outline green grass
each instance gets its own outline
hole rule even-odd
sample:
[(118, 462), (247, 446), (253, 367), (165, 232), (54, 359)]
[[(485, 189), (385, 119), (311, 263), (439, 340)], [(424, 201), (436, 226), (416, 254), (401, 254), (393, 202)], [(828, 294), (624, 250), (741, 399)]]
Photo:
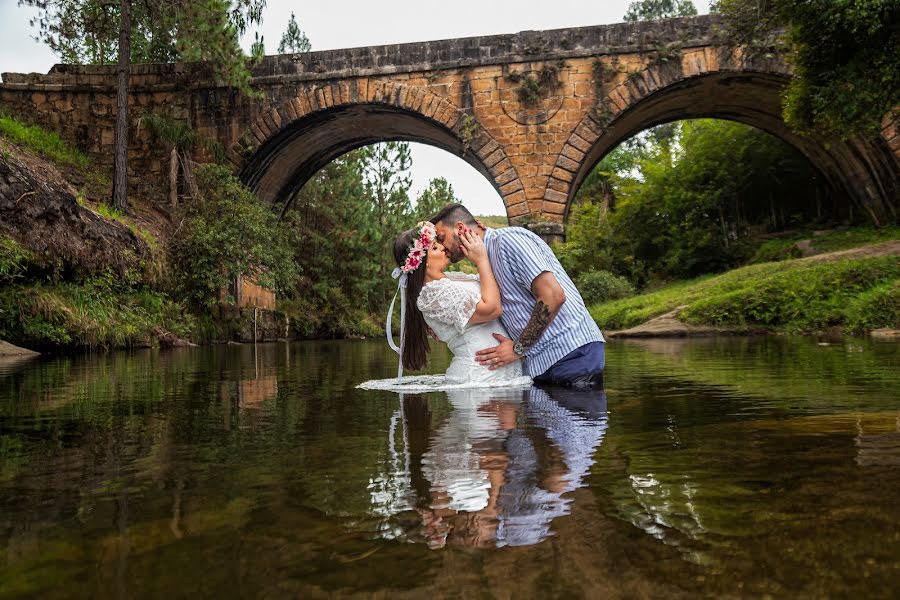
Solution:
[(12, 117), (0, 112), (0, 136), (15, 144), (36, 152), (56, 163), (83, 168), (88, 168), (90, 160), (76, 149), (72, 148), (55, 133), (46, 130), (40, 127), (26, 124)]
[(0, 283), (6, 284), (23, 277), (28, 269), (28, 265), (33, 261), (33, 254), (27, 249), (14, 240), (4, 235), (0, 235)]
[(796, 247), (796, 243), (805, 240), (811, 240), (811, 254), (817, 254), (854, 248), (859, 246), (893, 240), (900, 239), (900, 227), (894, 226), (888, 226), (878, 229), (871, 227), (858, 227), (832, 231), (820, 236), (814, 236), (812, 231), (803, 231), (788, 237), (769, 240), (760, 245), (748, 263), (755, 264), (765, 262), (795, 258), (799, 258), (801, 254), (800, 250)]
[(37, 283), (8, 285), (0, 288), (0, 337), (28, 347), (49, 348), (81, 347), (88, 348), (120, 348), (151, 343), (155, 338), (155, 328), (161, 328), (181, 337), (189, 337), (194, 326), (193, 319), (182, 305), (161, 294), (149, 291), (117, 289), (111, 279), (97, 278), (81, 283)]
[(603, 329), (630, 328), (685, 304), (680, 318), (687, 323), (742, 329), (762, 329), (787, 332), (811, 332), (837, 326), (854, 332), (883, 327), (900, 327), (900, 262), (895, 255), (824, 262), (792, 260), (748, 266), (719, 275), (678, 283), (652, 293), (593, 306), (590, 310), (592, 316)]
[(485, 226), (493, 228), (500, 228), (508, 226), (508, 218), (504, 215), (482, 215), (480, 216), (476, 216)]

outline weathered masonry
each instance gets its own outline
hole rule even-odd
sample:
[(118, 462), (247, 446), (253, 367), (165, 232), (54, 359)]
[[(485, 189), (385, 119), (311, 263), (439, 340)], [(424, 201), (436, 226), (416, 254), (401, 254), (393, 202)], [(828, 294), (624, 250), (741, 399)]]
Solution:
[[(718, 41), (716, 19), (708, 16), (643, 23), (611, 25), (266, 57), (253, 70), (253, 85), (263, 96), (253, 99), (217, 85), (202, 64), (136, 65), (132, 74), (130, 167), (136, 179), (166, 184), (166, 154), (140, 125), (141, 114), (154, 111), (188, 123), (201, 133), (221, 143), (234, 170), (266, 201), (285, 204), (318, 169), (348, 150), (378, 141), (401, 140), (428, 143), (461, 156), (489, 179), (501, 195), (512, 222), (563, 223), (578, 185), (604, 154), (641, 129), (668, 121), (698, 117), (726, 118), (759, 127), (794, 145), (818, 168), (837, 193), (867, 210), (879, 224), (896, 219), (900, 168), (900, 125), (886, 118), (880, 138), (842, 141), (818, 136), (799, 137), (781, 121), (779, 94), (791, 74), (781, 56), (762, 53), (752, 55)], [(100, 161), (112, 161), (115, 90), (114, 67), (57, 65), (46, 75), (3, 74), (0, 97), (4, 109), (55, 130)]]

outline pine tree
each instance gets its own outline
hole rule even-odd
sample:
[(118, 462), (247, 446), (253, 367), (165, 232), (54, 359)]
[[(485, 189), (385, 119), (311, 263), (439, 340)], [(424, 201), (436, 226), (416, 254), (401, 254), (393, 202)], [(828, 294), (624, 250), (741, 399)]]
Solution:
[(255, 40), (251, 46), (250, 54), (252, 58), (256, 61), (261, 60), (265, 55), (265, 49), (264, 36), (260, 36), (259, 32), (255, 32)]
[(631, 3), (623, 19), (628, 22), (644, 21), (686, 16), (694, 16), (698, 14), (696, 7), (691, 0), (640, 0)]
[(299, 27), (294, 13), (292, 12), (287, 28), (282, 37), (277, 50), (282, 54), (289, 53), (295, 54), (309, 52), (311, 49), (311, 44), (307, 36)]
[(430, 180), (428, 185), (419, 195), (416, 201), (415, 212), (418, 216), (420, 220), (426, 219), (437, 212), (446, 205), (461, 202), (455, 195), (452, 185), (444, 177), (438, 177)]
[(20, 4), (39, 8), (38, 16), (30, 24), (37, 29), (38, 39), (44, 42), (64, 61), (79, 64), (117, 64), (117, 102), (113, 194), (113, 205), (122, 212), (127, 212), (127, 164), (128, 88), (131, 63), (138, 61), (207, 61), (222, 82), (249, 93), (250, 73), (238, 40), (250, 25), (261, 21), (265, 0), (162, 0), (134, 3), (130, 0), (20, 0)]

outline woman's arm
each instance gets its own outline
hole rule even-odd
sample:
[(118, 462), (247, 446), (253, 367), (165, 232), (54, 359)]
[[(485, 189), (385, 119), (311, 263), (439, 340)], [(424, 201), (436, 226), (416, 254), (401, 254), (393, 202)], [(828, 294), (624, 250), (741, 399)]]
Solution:
[(492, 271), (486, 248), (481, 238), (470, 230), (466, 230), (460, 236), (462, 250), (465, 256), (478, 268), (481, 284), (481, 300), (476, 306), (475, 312), (469, 321), (470, 325), (491, 321), (500, 317), (502, 313), (500, 290)]

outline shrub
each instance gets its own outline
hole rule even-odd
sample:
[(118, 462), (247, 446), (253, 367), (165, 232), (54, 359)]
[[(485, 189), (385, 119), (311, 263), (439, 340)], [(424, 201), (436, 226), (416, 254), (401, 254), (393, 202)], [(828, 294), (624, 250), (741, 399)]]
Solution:
[(635, 290), (632, 284), (625, 278), (604, 270), (595, 270), (584, 273), (578, 277), (577, 284), (580, 292), (586, 304), (591, 305), (628, 297), (634, 295)]
[(31, 253), (14, 240), (0, 234), (0, 282), (5, 283), (9, 283), (23, 276), (27, 270), (28, 264), (32, 257)]
[(200, 306), (216, 304), (219, 291), (224, 289), (240, 274), (254, 274), (261, 285), (277, 290), (287, 289), (295, 281), (297, 274), (292, 251), (277, 216), (222, 165), (204, 165), (196, 170), (200, 194), (187, 208), (184, 229), (173, 237), (171, 256), (178, 275), (182, 293)]

